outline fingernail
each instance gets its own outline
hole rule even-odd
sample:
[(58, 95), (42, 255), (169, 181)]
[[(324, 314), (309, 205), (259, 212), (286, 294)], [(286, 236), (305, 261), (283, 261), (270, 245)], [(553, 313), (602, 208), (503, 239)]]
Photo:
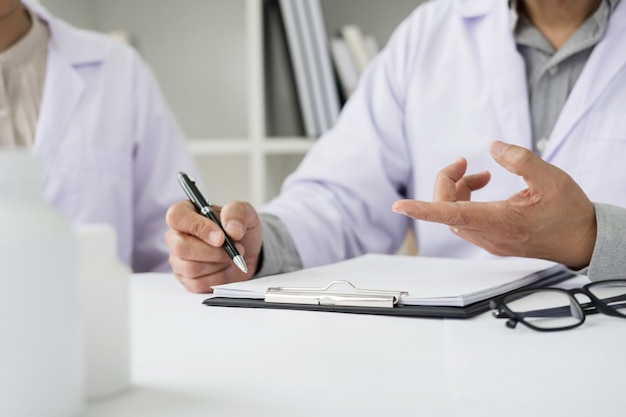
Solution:
[(216, 231), (213, 231), (209, 233), (208, 239), (210, 244), (215, 246), (219, 245), (220, 239), (220, 233)]
[(229, 221), (226, 226), (226, 230), (230, 235), (243, 236), (244, 232), (244, 228), (242, 223), (235, 221)]
[(491, 150), (492, 154), (497, 155), (501, 155), (504, 151), (504, 150), (508, 145), (503, 142), (499, 141), (496, 141), (492, 143)]

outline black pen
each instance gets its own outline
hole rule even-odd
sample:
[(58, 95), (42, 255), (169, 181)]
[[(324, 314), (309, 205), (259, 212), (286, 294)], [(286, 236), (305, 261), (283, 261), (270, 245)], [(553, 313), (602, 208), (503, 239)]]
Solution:
[(196, 185), (194, 180), (187, 176), (184, 172), (180, 172), (177, 179), (190, 200), (194, 205), (198, 212), (211, 220), (219, 226), (225, 235), (225, 240), (222, 246), (231, 258), (237, 267), (245, 273), (247, 273), (248, 269), (243, 257), (239, 253), (231, 239), (224, 229), (220, 221), (211, 207), (211, 203), (206, 200)]

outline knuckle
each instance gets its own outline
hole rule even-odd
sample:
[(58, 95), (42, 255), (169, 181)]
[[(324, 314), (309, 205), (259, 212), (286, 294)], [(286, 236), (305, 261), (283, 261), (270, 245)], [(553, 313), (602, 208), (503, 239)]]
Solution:
[(448, 177), (445, 171), (439, 171), (436, 176), (436, 182), (438, 183), (444, 180), (448, 179)]
[(210, 283), (200, 279), (192, 279), (176, 275), (179, 280), (187, 290), (193, 293), (197, 293), (198, 294), (211, 292), (211, 287)]
[(177, 205), (172, 205), (174, 206), (170, 206), (166, 212), (165, 219), (166, 223), (169, 227), (174, 228), (176, 224), (177, 220)]
[(189, 261), (185, 261), (187, 262), (183, 262), (180, 266), (179, 271), (186, 276), (192, 279), (194, 279), (200, 276), (201, 275), (200, 268), (199, 268), (197, 263)]
[(175, 229), (179, 228), (180, 226), (181, 219), (184, 218), (185, 206), (190, 202), (186, 201), (182, 201), (177, 203), (170, 206), (167, 210), (165, 216), (165, 220), (168, 226)]
[(521, 170), (524, 170), (535, 162), (536, 155), (529, 150), (519, 147), (513, 147), (510, 152), (511, 152), (510, 157), (510, 161)]
[(191, 292), (198, 294), (206, 293), (210, 291), (210, 286), (208, 286), (200, 281), (196, 280), (190, 280), (192, 281), (187, 281), (186, 288)]
[[(443, 220), (443, 223), (460, 227), (468, 226), (471, 224), (470, 219), (463, 211), (459, 209), (452, 213), (448, 213)], [(457, 204), (457, 208), (459, 203), (454, 203)]]
[(237, 220), (244, 219), (246, 216), (248, 208), (245, 202), (235, 200), (231, 201), (222, 207), (222, 210), (224, 213), (227, 221), (232, 220)]
[(195, 236), (199, 237), (200, 239), (205, 240), (208, 236), (212, 229), (213, 222), (200, 216), (196, 216), (198, 217), (190, 225), (190, 233)]
[(207, 274), (204, 270), (206, 265), (198, 263), (188, 262), (184, 262), (178, 264), (174, 274), (187, 290), (194, 293), (209, 293), (213, 291), (211, 286), (222, 284), (224, 280), (219, 273)]
[(169, 249), (170, 245), (170, 241), (173, 239), (173, 235), (176, 233), (171, 229), (169, 229), (164, 233), (163, 238)]
[(170, 249), (170, 253), (183, 260), (189, 258), (191, 251), (190, 246), (187, 242), (188, 239), (180, 233), (170, 234), (168, 240), (168, 245)]

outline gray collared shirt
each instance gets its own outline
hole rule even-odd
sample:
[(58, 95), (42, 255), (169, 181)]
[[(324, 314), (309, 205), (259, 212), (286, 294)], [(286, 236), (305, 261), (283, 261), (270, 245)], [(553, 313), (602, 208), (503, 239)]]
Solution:
[(529, 102), (534, 151), (541, 154), (545, 148), (558, 117), (572, 89), (583, 69), (594, 47), (598, 43), (605, 33), (611, 13), (615, 8), (620, 0), (603, 0), (598, 8), (575, 32), (557, 52), (542, 34), (523, 13), (516, 13), (517, 2), (511, 2), (514, 33), (518, 49), (525, 62), (529, 96)]
[[(612, 12), (621, 0), (603, 0), (597, 9), (566, 42), (557, 52), (541, 33), (525, 15), (517, 13), (517, 1), (513, 0), (509, 3), (511, 8), (512, 25), (518, 49), (525, 62), (527, 77), (534, 152), (541, 154), (545, 147), (558, 117), (569, 95), (593, 49), (603, 36)], [(615, 230), (623, 230), (622, 236), (626, 236), (626, 220), (623, 209), (608, 205), (594, 203), (598, 227), (596, 244), (591, 265), (578, 272), (583, 274), (594, 270), (593, 276), (610, 278), (620, 276), (623, 270), (622, 266), (611, 260), (626, 253), (626, 242), (614, 240)], [(263, 243), (264, 253), (262, 266), (257, 276), (288, 272), (302, 268), (302, 264), (292, 239), (285, 227), (276, 217), (264, 213), (260, 213), (264, 231)]]

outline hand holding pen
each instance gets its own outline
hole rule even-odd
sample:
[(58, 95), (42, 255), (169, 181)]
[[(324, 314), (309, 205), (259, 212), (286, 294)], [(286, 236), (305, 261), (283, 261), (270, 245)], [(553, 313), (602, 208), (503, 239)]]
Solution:
[(225, 238), (224, 242), (222, 246), (239, 269), (245, 273), (248, 273), (248, 268), (243, 257), (240, 254), (231, 238), (227, 233), (213, 210), (210, 202), (205, 199), (193, 180), (184, 173), (180, 172), (178, 177), (179, 183), (198, 212), (208, 218), (218, 225), (224, 234)]
[[(213, 286), (233, 282), (246, 280), (252, 277), (259, 267), (263, 236), (263, 230), (258, 214), (251, 204), (239, 201), (232, 201), (222, 207), (212, 207), (199, 190), (191, 177), (180, 173), (179, 181), (189, 199), (176, 203), (169, 208), (165, 219), (169, 228), (164, 237), (170, 252), (169, 261), (175, 276), (189, 291), (197, 293), (211, 293)], [(246, 272), (235, 264), (238, 255), (246, 259), (242, 266), (248, 267)]]

